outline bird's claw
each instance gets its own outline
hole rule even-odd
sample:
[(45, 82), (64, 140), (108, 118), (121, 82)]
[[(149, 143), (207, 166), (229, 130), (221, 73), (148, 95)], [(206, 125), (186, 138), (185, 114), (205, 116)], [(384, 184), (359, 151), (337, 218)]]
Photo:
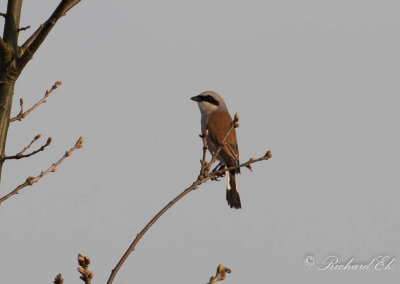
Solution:
[(221, 178), (225, 176), (225, 172), (220, 173), (222, 174), (216, 174), (215, 176), (211, 177), (211, 180), (214, 181), (219, 181), (220, 179)]

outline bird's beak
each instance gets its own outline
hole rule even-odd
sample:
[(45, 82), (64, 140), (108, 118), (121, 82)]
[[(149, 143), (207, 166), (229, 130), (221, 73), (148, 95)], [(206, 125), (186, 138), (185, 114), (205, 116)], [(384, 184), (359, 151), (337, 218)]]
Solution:
[(200, 100), (199, 96), (193, 96), (195, 97), (191, 97), (191, 100), (198, 102), (200, 101)]

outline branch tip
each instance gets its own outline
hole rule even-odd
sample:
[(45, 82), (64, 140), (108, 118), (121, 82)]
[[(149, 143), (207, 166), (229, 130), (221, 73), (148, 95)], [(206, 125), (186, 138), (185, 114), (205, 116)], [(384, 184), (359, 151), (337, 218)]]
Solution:
[(24, 101), (23, 98), (20, 98), (20, 111), (17, 116), (14, 117), (9, 120), (9, 122), (12, 122), (17, 120), (20, 121), (28, 115), (41, 104), (46, 103), (47, 101), (48, 96), (59, 86), (61, 85), (61, 81), (57, 81), (52, 87), (50, 90), (46, 90), (44, 97), (38, 102), (25, 112), (23, 110), (23, 105)]
[(59, 87), (62, 83), (61, 81), (56, 81), (52, 88), (55, 89)]
[(51, 144), (52, 140), (52, 137), (49, 137), (47, 140), (47, 141), (45, 145), (45, 147)]
[(231, 273), (231, 269), (228, 269), (230, 268), (223, 266), (225, 265), (220, 264), (217, 268), (217, 270), (216, 275), (211, 277), (209, 282), (206, 284), (215, 284), (216, 282), (224, 280), (226, 277), (226, 273)]
[[(25, 182), (16, 187), (15, 189), (6, 195), (0, 198), (0, 203), (12, 196), (19, 193), (20, 190), (25, 187), (29, 185), (32, 185), (37, 182), (46, 175), (51, 172), (56, 172), (58, 167), (67, 157), (65, 153), (57, 162), (52, 164), (46, 171), (42, 171), (38, 176), (34, 177), (28, 177)], [(73, 147), (67, 152), (71, 153), (75, 150), (80, 148), (84, 146), (77, 142), (82, 142), (84, 138), (80, 137)], [(25, 155), (20, 155), (21, 157), (25, 157), (30, 156), (40, 151), (44, 150), (45, 146), (42, 146), (41, 148), (29, 154)]]
[(234, 118), (234, 122), (238, 122), (239, 120), (239, 114), (237, 113), (235, 113)]
[(78, 264), (80, 265), (84, 265), (85, 264), (85, 260), (83, 256), (83, 254), (82, 256), (79, 252), (78, 257)]
[(81, 266), (77, 269), (80, 274), (81, 274), (80, 279), (84, 281), (86, 284), (90, 284), (94, 276), (94, 272), (88, 270), (88, 268), (90, 263), (90, 259), (86, 256), (84, 256), (80, 254), (78, 254), (78, 264)]
[(61, 274), (59, 274), (54, 278), (56, 279), (52, 282), (55, 284), (63, 284), (64, 280), (65, 279), (63, 279)]

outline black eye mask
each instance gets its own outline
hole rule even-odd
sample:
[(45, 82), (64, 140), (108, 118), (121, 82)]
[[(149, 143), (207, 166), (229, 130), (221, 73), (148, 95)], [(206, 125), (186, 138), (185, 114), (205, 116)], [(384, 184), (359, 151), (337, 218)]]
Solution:
[(201, 101), (205, 101), (217, 106), (219, 105), (219, 103), (215, 98), (210, 95), (202, 95), (204, 96), (199, 96), (201, 100)]

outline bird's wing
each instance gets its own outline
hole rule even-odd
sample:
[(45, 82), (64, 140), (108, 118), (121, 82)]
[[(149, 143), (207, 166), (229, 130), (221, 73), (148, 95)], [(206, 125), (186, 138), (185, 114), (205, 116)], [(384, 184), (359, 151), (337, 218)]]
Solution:
[[(217, 148), (219, 146), (230, 127), (232, 120), (230, 116), (227, 112), (215, 112), (210, 115), (208, 121), (207, 128), (209, 132), (209, 136)], [(236, 166), (239, 162), (239, 154), (235, 128), (231, 132), (225, 141), (225, 146), (221, 149), (220, 154), (229, 166)]]

